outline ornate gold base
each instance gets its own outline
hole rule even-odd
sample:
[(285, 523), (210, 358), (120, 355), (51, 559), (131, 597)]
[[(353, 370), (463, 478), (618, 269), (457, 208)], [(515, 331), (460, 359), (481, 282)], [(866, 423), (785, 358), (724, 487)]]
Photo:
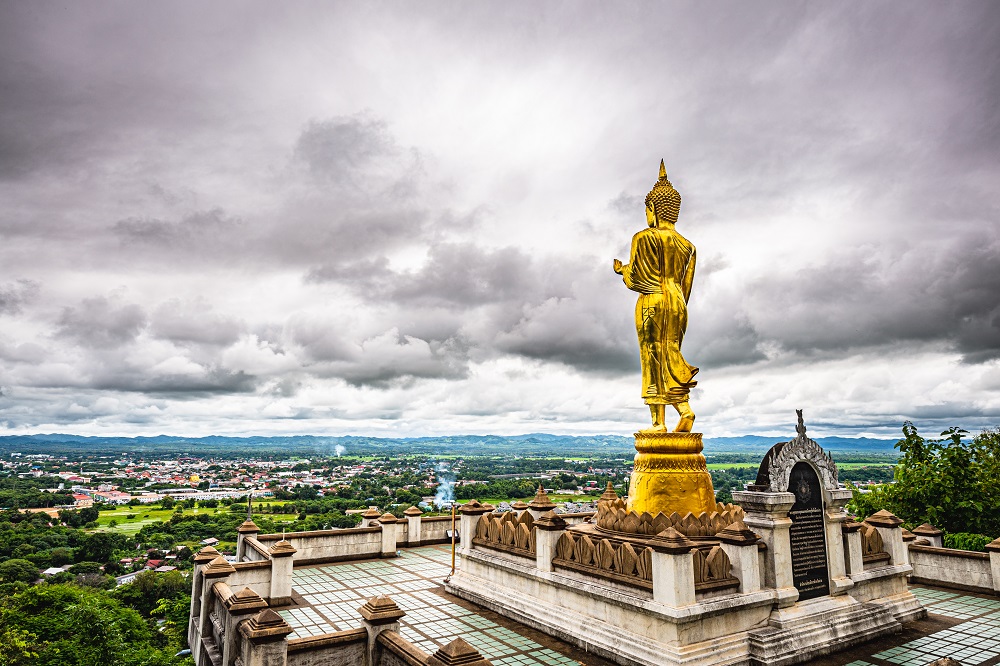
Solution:
[(702, 451), (702, 433), (651, 432), (643, 431), (635, 434), (635, 446), (637, 451), (629, 489), (627, 510), (639, 514), (648, 513), (653, 516), (661, 513), (669, 516), (675, 512), (679, 515), (709, 513), (717, 511), (713, 486)]
[(713, 537), (733, 523), (744, 518), (744, 513), (741, 507), (731, 504), (716, 503), (710, 512), (680, 514), (676, 512), (670, 514), (660, 513), (653, 514), (646, 512), (641, 514), (628, 510), (624, 499), (601, 499), (598, 503), (596, 523), (599, 530), (612, 533), (616, 536), (633, 535), (648, 537), (657, 535), (671, 527), (689, 538)]

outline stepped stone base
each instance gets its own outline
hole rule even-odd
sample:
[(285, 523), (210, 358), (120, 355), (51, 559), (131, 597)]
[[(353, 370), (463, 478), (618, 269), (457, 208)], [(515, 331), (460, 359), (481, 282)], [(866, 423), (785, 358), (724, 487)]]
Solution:
[(767, 627), (752, 630), (748, 633), (750, 663), (755, 666), (782, 666), (798, 663), (837, 651), (884, 635), (901, 632), (902, 627), (890, 609), (882, 605), (859, 602), (848, 595), (835, 597), (822, 597), (798, 603), (793, 606), (773, 611)]

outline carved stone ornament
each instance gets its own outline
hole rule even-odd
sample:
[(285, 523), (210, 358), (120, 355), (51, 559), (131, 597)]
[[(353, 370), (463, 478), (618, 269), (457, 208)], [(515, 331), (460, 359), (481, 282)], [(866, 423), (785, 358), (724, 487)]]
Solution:
[[(789, 488), (789, 480), (792, 469), (796, 463), (804, 461), (810, 463), (817, 472), (821, 482), (827, 490), (838, 490), (838, 474), (836, 466), (831, 457), (813, 440), (807, 437), (803, 417), (802, 410), (795, 410), (798, 416), (797, 437), (789, 442), (776, 445), (769, 451), (761, 465), (761, 472), (758, 476), (758, 486), (762, 480), (766, 480), (769, 492), (796, 492), (797, 489)], [(767, 478), (761, 480), (762, 475)]]

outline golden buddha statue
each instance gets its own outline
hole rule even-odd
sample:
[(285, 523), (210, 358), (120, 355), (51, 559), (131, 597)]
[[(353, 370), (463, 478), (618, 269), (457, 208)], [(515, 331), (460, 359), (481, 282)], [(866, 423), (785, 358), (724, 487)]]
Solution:
[[(658, 180), (645, 199), (647, 228), (633, 235), (629, 264), (614, 259), (613, 266), (628, 288), (639, 293), (635, 309), (635, 319), (642, 369), (642, 396), (650, 411), (653, 426), (636, 432), (636, 454), (627, 508), (637, 513), (710, 513), (716, 511), (714, 492), (702, 452), (702, 435), (691, 431), (696, 416), (689, 406), (689, 393), (698, 369), (687, 362), (680, 351), (687, 324), (687, 306), (695, 273), (696, 254), (694, 245), (675, 230), (682, 198), (667, 178), (662, 160)], [(681, 419), (671, 433), (665, 425), (665, 408), (672, 404)]]
[(681, 417), (673, 432), (690, 432), (696, 417), (688, 402), (689, 390), (698, 383), (692, 379), (699, 370), (684, 359), (681, 348), (687, 324), (687, 306), (695, 273), (696, 253), (694, 245), (675, 230), (682, 198), (667, 178), (665, 167), (661, 160), (659, 179), (645, 199), (648, 228), (633, 235), (629, 264), (624, 264), (616, 258), (613, 263), (614, 272), (621, 274), (627, 287), (640, 294), (635, 307), (635, 321), (639, 344), (642, 370), (642, 396), (651, 411), (652, 425), (650, 431), (665, 432), (665, 406), (672, 405)]

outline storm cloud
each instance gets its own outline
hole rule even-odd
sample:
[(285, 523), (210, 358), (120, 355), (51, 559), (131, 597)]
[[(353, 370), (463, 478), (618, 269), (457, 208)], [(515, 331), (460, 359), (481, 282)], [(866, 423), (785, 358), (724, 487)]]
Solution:
[(589, 1), (419, 8), (388, 4), (277, 7), (268, 2), (158, 5), (7, 3), (0, 12), (0, 424), (13, 433), (68, 427), (80, 432), (278, 432), (414, 434), (461, 432), (631, 432), (644, 421), (633, 316), (635, 297), (611, 270), (612, 258), (627, 260), (630, 237), (645, 226), (642, 206), (661, 157), (684, 199), (678, 228), (700, 252), (684, 355), (702, 370), (692, 400), (708, 435), (785, 431), (792, 409), (805, 406), (823, 434), (892, 434), (906, 417), (929, 427), (994, 425), (1000, 410), (1000, 164), (1000, 10), (991, 2), (815, 5), (639, 3), (622, 8)]

